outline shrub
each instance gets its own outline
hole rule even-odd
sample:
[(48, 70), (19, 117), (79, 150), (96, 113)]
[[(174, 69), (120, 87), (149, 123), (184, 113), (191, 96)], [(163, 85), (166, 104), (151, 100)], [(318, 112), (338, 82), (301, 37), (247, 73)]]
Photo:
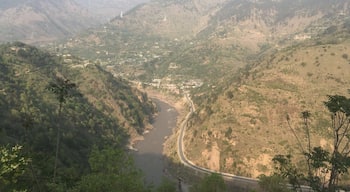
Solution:
[(348, 57), (348, 54), (344, 53), (342, 56), (342, 58), (346, 59), (347, 61)]

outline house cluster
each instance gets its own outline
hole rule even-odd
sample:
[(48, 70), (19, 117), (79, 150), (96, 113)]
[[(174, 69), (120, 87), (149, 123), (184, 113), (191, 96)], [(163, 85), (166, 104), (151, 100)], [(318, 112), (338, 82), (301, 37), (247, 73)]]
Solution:
[(203, 85), (203, 81), (199, 79), (193, 79), (178, 83), (173, 83), (171, 78), (167, 77), (169, 78), (159, 79), (153, 79), (152, 82), (143, 84), (147, 85), (160, 89), (162, 89), (174, 94), (180, 94), (191, 89), (193, 89), (201, 87)]

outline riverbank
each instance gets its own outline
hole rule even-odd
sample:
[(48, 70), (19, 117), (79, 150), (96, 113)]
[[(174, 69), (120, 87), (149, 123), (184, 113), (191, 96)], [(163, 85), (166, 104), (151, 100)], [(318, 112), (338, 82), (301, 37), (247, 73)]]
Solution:
[[(160, 90), (157, 90), (150, 88), (143, 89), (142, 87), (138, 86), (137, 88), (142, 91), (147, 93), (148, 97), (153, 100), (157, 100), (164, 103), (169, 106), (165, 108), (172, 107), (177, 113), (175, 124), (171, 129), (169, 133), (165, 136), (157, 136), (160, 138), (152, 139), (154, 133), (159, 131), (154, 124), (156, 122), (154, 121), (150, 129), (146, 129), (146, 134), (140, 136), (134, 141), (133, 146), (135, 147), (133, 152), (135, 163), (143, 171), (146, 178), (147, 183), (152, 183), (155, 185), (159, 183), (163, 176), (167, 177), (177, 182), (178, 177), (182, 177), (184, 171), (179, 160), (177, 153), (177, 145), (178, 131), (181, 123), (187, 114), (188, 112), (187, 104), (187, 100), (182, 95), (178, 96), (167, 93)], [(152, 152), (153, 153), (141, 152), (140, 146), (148, 146), (147, 142), (152, 142), (150, 141), (157, 142), (162, 141), (162, 143), (158, 143), (157, 147), (161, 146), (162, 150), (156, 154)], [(184, 191), (188, 191), (188, 187), (184, 182), (182, 185)], [(166, 111), (162, 110), (155, 116), (155, 120), (160, 117), (161, 113)], [(156, 176), (157, 172), (160, 176)], [(152, 181), (157, 180), (157, 183)]]
[(176, 126), (173, 130), (172, 134), (164, 141), (163, 155), (167, 156), (166, 160), (168, 161), (167, 165), (172, 165), (172, 166), (176, 165), (181, 163), (180, 162), (177, 153), (177, 145), (178, 133), (180, 126), (180, 125), (186, 116), (188, 112), (187, 104), (187, 100), (182, 95), (177, 97), (173, 95), (171, 95), (167, 93), (163, 93), (157, 90), (149, 89), (145, 89), (147, 90), (142, 90), (147, 93), (150, 98), (155, 98), (164, 102), (175, 108), (178, 114)]
[(138, 141), (135, 145), (135, 150), (133, 153), (135, 164), (137, 167), (141, 169), (145, 176), (145, 179), (148, 184), (152, 184), (156, 186), (160, 184), (163, 177), (167, 176), (166, 167), (167, 162), (166, 157), (163, 153), (164, 142), (169, 136), (173, 134), (173, 129), (177, 126), (177, 121), (178, 113), (175, 108), (168, 104), (158, 99), (154, 98), (152, 99), (156, 104), (158, 109), (158, 113), (154, 120), (153, 124), (152, 122), (153, 127), (148, 133), (144, 134), (144, 140)]

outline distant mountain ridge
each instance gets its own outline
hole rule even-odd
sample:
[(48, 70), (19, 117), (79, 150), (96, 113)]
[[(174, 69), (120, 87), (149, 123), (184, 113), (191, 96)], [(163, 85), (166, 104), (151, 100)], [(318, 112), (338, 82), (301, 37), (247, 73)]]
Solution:
[(79, 5), (72, 0), (64, 0), (60, 1), (50, 0), (32, 0), (11, 2), (6, 0), (5, 2), (0, 5), (1, 12), (0, 13), (0, 41), (5, 42), (20, 40), (29, 43), (36, 43), (50, 41), (73, 34), (96, 23), (88, 14), (86, 10), (82, 9)]
[(331, 0), (310, 0), (292, 1), (282, 0), (278, 1), (272, 0), (261, 1), (257, 0), (207, 0), (201, 1), (197, 0), (183, 1), (178, 0), (170, 1), (159, 1), (153, 1), (141, 7), (122, 20), (116, 20), (114, 24), (122, 28), (127, 28), (134, 31), (142, 31), (148, 34), (169, 38), (182, 38), (189, 39), (193, 38), (212, 39), (215, 44), (231, 46), (233, 44), (238, 44), (251, 50), (258, 51), (260, 46), (267, 43), (274, 45), (279, 41), (290, 37), (299, 33), (303, 33), (315, 24), (313, 34), (320, 32), (317, 28), (330, 26), (331, 22), (336, 22), (335, 17), (344, 18), (350, 15), (350, 3), (345, 0), (329, 1)]
[(124, 13), (131, 9), (137, 5), (151, 1), (149, 0), (75, 0), (75, 1), (83, 6), (95, 17), (99, 20), (103, 22), (105, 22), (114, 17), (118, 16), (122, 12)]
[(0, 5), (0, 42), (22, 41), (27, 43), (38, 44), (68, 37), (78, 33), (90, 27), (95, 27), (103, 22), (107, 22), (107, 18), (111, 18), (119, 15), (121, 11), (126, 11), (146, 0), (122, 1), (124, 0), (106, 1), (95, 1), (91, 0), (87, 1), (77, 0), (62, 0), (58, 1), (52, 0), (3, 0)]
[[(350, 19), (350, 3), (346, 0), (331, 1), (327, 0), (303, 0), (290, 2), (286, 0), (268, 0), (264, 1), (252, 0), (154, 0), (139, 6), (126, 13), (123, 17), (117, 16), (104, 26), (90, 30), (85, 33), (74, 38), (64, 46), (73, 53), (89, 59), (99, 58), (113, 66), (117, 63), (129, 63), (130, 54), (134, 52), (142, 53), (132, 59), (145, 56), (145, 50), (154, 50), (153, 54), (159, 56), (169, 52), (170, 57), (161, 56), (166, 59), (151, 58), (140, 59), (139, 63), (142, 69), (130, 74), (142, 74), (142, 70), (147, 69), (151, 74), (158, 73), (157, 76), (165, 76), (169, 74), (161, 74), (172, 65), (176, 64), (181, 69), (178, 75), (187, 75), (201, 79), (205, 78), (199, 70), (204, 70), (203, 66), (218, 77), (222, 77), (224, 73), (230, 73), (228, 69), (236, 69), (243, 65), (245, 59), (250, 58), (267, 50), (278, 49), (309, 39), (317, 39), (320, 34), (327, 33), (335, 26), (340, 25)], [(120, 67), (116, 70), (120, 73)], [(227, 67), (224, 71), (222, 66)], [(158, 68), (163, 70), (154, 70)]]

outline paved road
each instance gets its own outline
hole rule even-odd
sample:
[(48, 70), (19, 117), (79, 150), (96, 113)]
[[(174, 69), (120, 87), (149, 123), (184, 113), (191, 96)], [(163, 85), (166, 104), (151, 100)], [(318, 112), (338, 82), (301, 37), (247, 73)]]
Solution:
[(199, 167), (189, 160), (187, 158), (185, 154), (185, 150), (183, 142), (183, 139), (185, 135), (187, 126), (187, 123), (192, 114), (194, 113), (195, 109), (193, 102), (189, 96), (185, 94), (185, 98), (187, 99), (189, 106), (189, 113), (188, 113), (183, 121), (180, 126), (180, 133), (178, 139), (177, 149), (178, 153), (181, 163), (188, 167), (189, 167), (197, 171), (205, 173), (218, 173), (222, 175), (226, 180), (234, 180), (244, 182), (248, 184), (257, 184), (258, 179), (254, 179), (245, 177), (237, 176), (232, 174), (220, 172), (217, 172), (203, 167)]
[[(164, 138), (172, 134), (172, 130), (176, 125), (177, 117), (178, 115), (175, 109), (171, 106), (159, 100), (154, 99), (160, 112), (159, 113), (153, 124), (154, 128), (151, 132), (145, 135), (145, 140), (138, 142), (135, 147), (139, 151), (134, 153), (135, 164), (145, 173), (147, 183), (152, 183), (157, 186), (161, 181), (161, 180), (164, 175), (164, 169), (166, 165), (164, 163), (164, 156), (162, 155), (163, 149)], [(238, 176), (228, 173), (218, 172), (202, 167), (197, 166), (186, 157), (183, 141), (186, 131), (188, 121), (195, 110), (194, 104), (189, 96), (185, 95), (189, 105), (189, 112), (183, 121), (180, 126), (180, 132), (177, 143), (177, 151), (182, 164), (196, 171), (206, 173), (217, 173), (222, 175), (225, 180), (240, 186), (246, 186), (250, 188), (258, 188), (258, 180), (256, 179)], [(305, 187), (305, 191), (309, 191), (309, 187)], [(185, 187), (185, 191), (187, 191), (187, 187)]]
[[(186, 93), (185, 97), (189, 106), (189, 112), (181, 124), (179, 138), (178, 136), (177, 150), (181, 163), (190, 168), (196, 171), (210, 174), (213, 173), (217, 173), (221, 175), (227, 181), (237, 186), (244, 186), (249, 189), (257, 189), (259, 188), (257, 179), (239, 176), (233, 174), (221, 172), (217, 172), (203, 167), (199, 167), (189, 160), (187, 158), (185, 154), (185, 150), (183, 142), (183, 139), (185, 135), (188, 121), (191, 116), (195, 111), (195, 107), (193, 102), (190, 97)], [(309, 186), (301, 186), (303, 192), (308, 192), (312, 191)]]

